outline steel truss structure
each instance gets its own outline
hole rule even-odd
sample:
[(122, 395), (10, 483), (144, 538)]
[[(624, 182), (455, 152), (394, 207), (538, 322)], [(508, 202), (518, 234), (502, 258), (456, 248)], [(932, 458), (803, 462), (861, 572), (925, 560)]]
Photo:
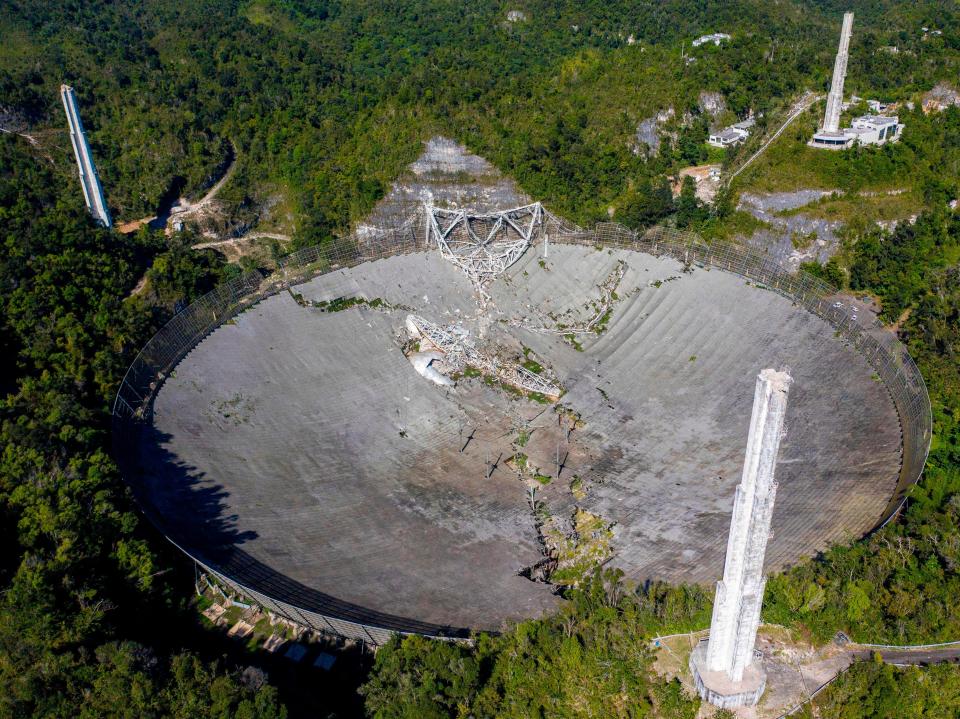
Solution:
[(406, 321), (408, 331), (427, 341), (439, 352), (443, 354), (445, 363), (456, 371), (461, 371), (467, 366), (471, 366), (499, 379), (500, 381), (528, 392), (540, 393), (551, 399), (558, 399), (563, 391), (559, 386), (515, 363), (509, 362), (502, 362), (491, 356), (476, 349), (466, 336), (452, 332), (418, 316), (410, 314)]
[(442, 256), (462, 269), (479, 288), (487, 282), (503, 272), (521, 256), (530, 244), (538, 238), (543, 226), (544, 212), (540, 202), (526, 206), (484, 214), (472, 214), (465, 210), (451, 210), (426, 205), (427, 222), (427, 244), (437, 246)]

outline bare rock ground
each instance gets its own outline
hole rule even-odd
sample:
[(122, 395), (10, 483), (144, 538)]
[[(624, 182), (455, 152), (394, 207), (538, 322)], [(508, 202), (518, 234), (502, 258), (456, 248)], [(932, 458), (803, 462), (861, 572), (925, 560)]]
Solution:
[(824, 263), (838, 250), (840, 222), (811, 217), (802, 213), (783, 217), (777, 213), (798, 208), (829, 195), (833, 191), (809, 189), (796, 191), (765, 194), (746, 192), (741, 194), (738, 209), (748, 212), (758, 219), (768, 224), (771, 228), (762, 228), (746, 239), (746, 244), (768, 252), (783, 266), (790, 271), (796, 271), (801, 263), (813, 260)]
[(360, 234), (375, 237), (379, 228), (402, 227), (422, 204), (454, 208), (468, 208), (480, 212), (525, 205), (531, 202), (530, 198), (520, 191), (512, 179), (504, 176), (487, 160), (469, 152), (465, 147), (446, 137), (435, 136), (426, 143), (422, 154), (393, 185), (390, 191), (375, 207), (368, 218), (356, 228)]

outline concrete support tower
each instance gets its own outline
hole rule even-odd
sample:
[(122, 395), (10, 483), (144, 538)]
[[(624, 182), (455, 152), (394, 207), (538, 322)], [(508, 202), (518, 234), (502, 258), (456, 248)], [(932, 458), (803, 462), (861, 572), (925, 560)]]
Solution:
[(736, 489), (723, 578), (717, 585), (709, 641), (701, 643), (691, 655), (690, 663), (700, 695), (709, 702), (725, 708), (756, 704), (765, 689), (765, 675), (759, 661), (755, 661), (754, 648), (765, 584), (763, 567), (777, 485), (774, 475), (784, 424), (787, 400), (791, 377), (787, 373), (764, 368), (758, 376), (741, 484)]
[(101, 184), (95, 168), (92, 156), (85, 134), (79, 113), (75, 94), (73, 88), (67, 85), (61, 85), (61, 96), (68, 122), (71, 140), (78, 166), (80, 179), (86, 205), (93, 216), (103, 225), (108, 228), (112, 226), (112, 220), (103, 193)]
[(854, 14), (850, 12), (844, 13), (840, 41), (834, 67), (831, 88), (828, 96), (822, 132), (839, 133), (839, 124), (842, 107), (844, 86), (849, 54), (849, 46), (851, 37)]
[(844, 14), (839, 45), (835, 61), (830, 91), (828, 95), (825, 113), (821, 128), (816, 132), (808, 144), (813, 147), (838, 150), (847, 148), (858, 139), (864, 142), (870, 141), (861, 133), (853, 132), (849, 129), (840, 130), (840, 118), (843, 102), (844, 85), (847, 68), (854, 13), (848, 12)]

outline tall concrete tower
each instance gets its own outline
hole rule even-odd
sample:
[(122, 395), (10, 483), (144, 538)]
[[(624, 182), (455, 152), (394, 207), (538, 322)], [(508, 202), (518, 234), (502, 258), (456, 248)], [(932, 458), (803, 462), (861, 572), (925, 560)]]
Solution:
[(834, 67), (831, 88), (828, 95), (826, 109), (823, 124), (821, 131), (831, 133), (839, 132), (839, 123), (843, 99), (843, 92), (849, 54), (849, 49), (854, 13), (846, 12), (843, 18), (840, 41)]
[(690, 664), (698, 690), (705, 700), (725, 708), (755, 704), (763, 693), (766, 678), (760, 662), (755, 659), (754, 648), (765, 584), (763, 567), (777, 485), (773, 479), (783, 430), (789, 387), (792, 379), (786, 372), (764, 369), (758, 374), (742, 479), (736, 490), (723, 577), (717, 584), (709, 641), (701, 643), (691, 655)]
[(91, 214), (102, 224), (108, 228), (112, 226), (112, 219), (108, 209), (79, 114), (76, 98), (73, 88), (67, 85), (61, 85), (61, 97), (67, 117), (71, 140), (79, 170), (79, 175), (86, 205)]
[(821, 128), (815, 133), (808, 145), (814, 147), (838, 150), (848, 147), (861, 136), (849, 129), (841, 130), (839, 126), (843, 100), (844, 81), (846, 75), (854, 14), (850, 12), (844, 14), (839, 45), (835, 62), (831, 86), (827, 99), (825, 114)]

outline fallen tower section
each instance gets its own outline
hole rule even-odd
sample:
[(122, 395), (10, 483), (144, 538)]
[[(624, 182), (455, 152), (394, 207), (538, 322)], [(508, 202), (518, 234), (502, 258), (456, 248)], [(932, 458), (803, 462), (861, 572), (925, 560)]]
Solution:
[(107, 228), (112, 227), (112, 220), (95, 166), (80, 116), (74, 89), (67, 85), (61, 85), (61, 96), (69, 126), (71, 142), (77, 163), (79, 176), (86, 206), (97, 221)]

